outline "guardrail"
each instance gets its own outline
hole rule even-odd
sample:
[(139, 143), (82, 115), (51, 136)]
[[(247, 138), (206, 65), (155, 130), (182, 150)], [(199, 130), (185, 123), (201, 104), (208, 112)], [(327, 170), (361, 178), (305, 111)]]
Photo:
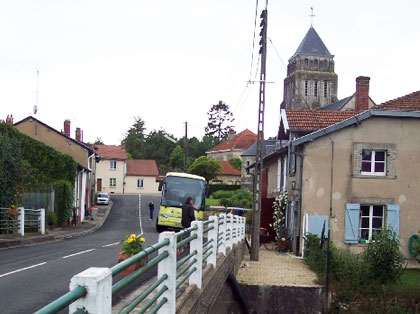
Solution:
[[(138, 305), (148, 297), (151, 297), (140, 309), (137, 313), (144, 313), (171, 314), (176, 312), (176, 305), (177, 291), (184, 285), (194, 285), (201, 290), (202, 282), (203, 268), (209, 265), (217, 266), (217, 256), (220, 252), (226, 256), (226, 249), (241, 241), (245, 236), (245, 217), (221, 214), (220, 217), (210, 216), (208, 221), (193, 221), (190, 228), (177, 232), (161, 232), (157, 243), (111, 268), (98, 268), (92, 267), (74, 276), (70, 283), (70, 292), (36, 312), (35, 314), (45, 314), (56, 313), (69, 306), (69, 313), (110, 314), (112, 310), (112, 295), (118, 292), (148, 271), (157, 266), (157, 280), (140, 295), (120, 313), (127, 314), (134, 310)], [(113, 285), (112, 278), (130, 266), (148, 257), (156, 251), (157, 255), (143, 266)], [(187, 255), (178, 260), (177, 250), (190, 246)]]
[(1, 233), (12, 233), (17, 232), (23, 237), (25, 233), (25, 229), (36, 230), (42, 234), (45, 234), (45, 208), (37, 209), (26, 209), (21, 207), (16, 210), (16, 215), (10, 213), (11, 209), (7, 208), (0, 208), (0, 229)]

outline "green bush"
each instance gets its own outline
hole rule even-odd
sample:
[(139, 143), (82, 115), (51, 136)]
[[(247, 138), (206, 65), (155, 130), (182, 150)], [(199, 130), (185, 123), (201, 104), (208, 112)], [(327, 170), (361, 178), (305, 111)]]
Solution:
[(73, 192), (72, 185), (67, 181), (62, 180), (54, 184), (55, 198), (55, 206), (57, 217), (57, 225), (63, 225), (66, 221), (72, 217), (73, 197)]
[(381, 284), (392, 283), (397, 283), (403, 272), (403, 268), (404, 258), (399, 249), (399, 240), (397, 234), (388, 229), (381, 229), (381, 231), (375, 234), (372, 241), (370, 241), (366, 250), (363, 255), (363, 259), (368, 268), (369, 280), (377, 282)]
[(47, 213), (47, 224), (53, 226), (57, 225), (57, 217), (56, 213), (52, 210), (49, 210)]
[(237, 190), (241, 188), (240, 185), (236, 185), (218, 184), (210, 184), (208, 185), (210, 193), (213, 193), (220, 190), (231, 191)]
[(252, 224), (253, 218), (253, 211), (251, 210), (249, 211), (247, 211), (245, 215), (246, 220), (246, 224)]
[(243, 189), (239, 189), (239, 190), (234, 191), (231, 197), (227, 199), (226, 206), (240, 207), (247, 208), (252, 208), (252, 194), (248, 192), (249, 191)]
[(233, 191), (221, 190), (219, 190), (212, 193), (212, 198), (216, 199), (220, 199), (224, 198), (227, 199), (233, 196)]

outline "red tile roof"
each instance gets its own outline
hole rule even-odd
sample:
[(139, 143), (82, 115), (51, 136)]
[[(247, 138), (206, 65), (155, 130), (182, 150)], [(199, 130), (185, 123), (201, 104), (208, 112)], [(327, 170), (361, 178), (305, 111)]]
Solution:
[(214, 152), (222, 150), (235, 149), (240, 149), (245, 150), (249, 148), (257, 139), (257, 135), (251, 131), (247, 129), (245, 129), (245, 130), (235, 135), (234, 139), (230, 141), (228, 140), (225, 141), (208, 150), (208, 152)]
[(97, 152), (100, 157), (106, 159), (111, 159), (126, 160), (127, 158), (127, 154), (124, 147), (121, 145), (94, 145), (94, 148), (97, 148)]
[(322, 129), (334, 124), (350, 118), (360, 112), (357, 111), (340, 111), (320, 110), (296, 109), (291, 109), (286, 111), (287, 120), (290, 130), (311, 131)]
[(239, 176), (241, 175), (241, 171), (235, 168), (231, 165), (229, 161), (219, 161), (221, 164), (221, 168), (218, 172), (218, 174), (223, 175), (230, 175)]
[(374, 109), (388, 110), (411, 111), (420, 111), (420, 91), (417, 91), (410, 94), (391, 100), (383, 103), (374, 107)]
[(131, 160), (127, 160), (127, 176), (155, 176), (155, 177), (159, 176), (159, 173), (157, 165), (155, 160), (145, 160), (129, 159)]

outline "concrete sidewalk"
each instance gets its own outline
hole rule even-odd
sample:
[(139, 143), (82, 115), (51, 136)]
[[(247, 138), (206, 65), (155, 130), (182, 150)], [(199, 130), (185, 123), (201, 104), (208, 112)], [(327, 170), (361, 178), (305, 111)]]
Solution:
[(276, 252), (276, 248), (273, 244), (269, 244), (266, 246), (260, 246), (259, 261), (250, 261), (250, 257), (247, 251), (245, 255), (237, 275), (237, 279), (240, 283), (248, 285), (286, 286), (313, 287), (318, 287), (316, 274), (310, 270), (301, 258), (289, 254)]
[(112, 202), (111, 200), (108, 206), (102, 206), (98, 205), (98, 212), (96, 220), (86, 220), (82, 223), (80, 223), (75, 227), (66, 227), (56, 228), (52, 230), (46, 230), (46, 234), (42, 235), (38, 233), (28, 233), (23, 237), (17, 234), (10, 235), (0, 234), (0, 250), (17, 247), (31, 245), (44, 242), (56, 241), (77, 236), (79, 236), (94, 232), (101, 227), (107, 218), (112, 207)]

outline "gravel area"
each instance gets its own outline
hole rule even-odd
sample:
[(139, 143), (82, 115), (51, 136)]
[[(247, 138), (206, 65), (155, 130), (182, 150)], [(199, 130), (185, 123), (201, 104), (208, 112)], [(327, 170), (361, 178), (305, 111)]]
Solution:
[(248, 253), (246, 253), (237, 274), (237, 280), (241, 283), (249, 285), (264, 285), (287, 286), (303, 286), (310, 287), (319, 286), (316, 282), (316, 274), (309, 269), (302, 259), (285, 253), (279, 253), (274, 250), (271, 250), (270, 244), (267, 248), (263, 246), (260, 248), (259, 261), (250, 261), (250, 257)]

